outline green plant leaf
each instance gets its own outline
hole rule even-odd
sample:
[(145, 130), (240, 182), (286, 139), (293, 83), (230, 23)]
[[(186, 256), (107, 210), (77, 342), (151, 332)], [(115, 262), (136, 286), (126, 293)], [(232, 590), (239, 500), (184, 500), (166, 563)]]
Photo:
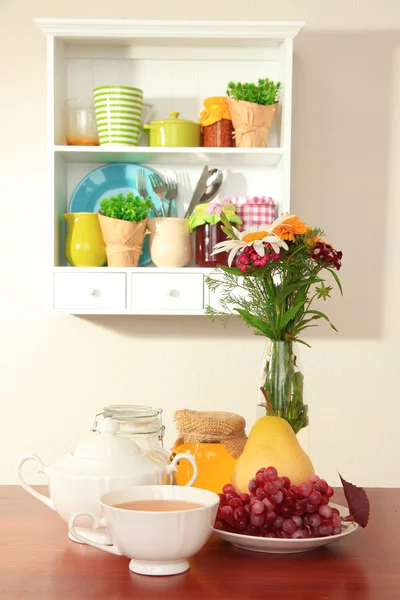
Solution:
[(231, 239), (239, 239), (233, 230), (232, 225), (225, 213), (221, 210), (220, 217), (221, 221), (224, 227), (223, 230)]
[(267, 278), (263, 278), (263, 282), (266, 292), (271, 303), (272, 304), (276, 304), (276, 291), (274, 286)]
[(293, 306), (286, 312), (280, 316), (278, 325), (276, 326), (280, 329), (285, 327), (288, 323), (296, 314), (301, 308), (304, 304), (303, 301), (297, 303)]
[(128, 192), (126, 195), (122, 194), (103, 199), (100, 204), (100, 210), (103, 215), (107, 217), (134, 222), (140, 222), (147, 218), (149, 212), (151, 207), (151, 203), (150, 199), (144, 199), (139, 196), (134, 196), (132, 192)]
[(238, 267), (233, 267), (221, 266), (221, 270), (222, 270), (227, 273), (229, 273), (236, 276), (243, 276), (243, 274)]
[(305, 341), (298, 338), (293, 338), (293, 341), (299, 343), (308, 347), (311, 348), (311, 345), (306, 342)]
[(230, 233), (227, 228), (222, 225), (221, 226), (221, 230), (229, 237), (230, 237)]
[(276, 297), (275, 302), (278, 306), (282, 303), (284, 299), (292, 293), (298, 291), (300, 287), (306, 286), (323, 281), (320, 277), (311, 277), (306, 279), (296, 281), (291, 284), (286, 285)]
[(338, 331), (334, 325), (331, 322), (327, 316), (323, 312), (315, 310), (307, 310), (305, 314), (312, 314), (320, 316), (317, 318), (322, 318), (326, 320), (335, 331), (338, 332)]
[(260, 318), (242, 309), (235, 308), (235, 310), (242, 318), (246, 323), (255, 329), (262, 332), (262, 334), (272, 339), (273, 335), (272, 329)]
[(252, 102), (263, 105), (269, 105), (278, 101), (281, 84), (280, 81), (276, 83), (266, 77), (265, 79), (259, 78), (257, 84), (251, 83), (239, 83), (229, 82), (228, 84), (226, 93), (228, 97), (238, 100)]
[(325, 269), (331, 273), (335, 280), (338, 286), (342, 296), (343, 296), (343, 291), (341, 283), (339, 278), (336, 272), (332, 269), (328, 267), (325, 267)]

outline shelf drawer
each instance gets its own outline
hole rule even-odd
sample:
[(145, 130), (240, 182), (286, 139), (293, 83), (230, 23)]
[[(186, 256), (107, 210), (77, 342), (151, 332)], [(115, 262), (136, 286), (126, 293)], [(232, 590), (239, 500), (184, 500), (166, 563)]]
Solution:
[(126, 309), (126, 275), (123, 273), (54, 273), (54, 309), (95, 309), (121, 310)]
[(132, 274), (132, 309), (140, 311), (153, 311), (157, 310), (162, 311), (201, 311), (204, 306), (204, 285), (203, 274), (152, 274)]

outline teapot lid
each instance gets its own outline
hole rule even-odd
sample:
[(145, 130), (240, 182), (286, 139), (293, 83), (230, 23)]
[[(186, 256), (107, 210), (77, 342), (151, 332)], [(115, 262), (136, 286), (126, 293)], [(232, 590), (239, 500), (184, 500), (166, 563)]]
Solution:
[(152, 121), (146, 125), (153, 127), (159, 127), (165, 124), (186, 125), (194, 125), (199, 126), (199, 123), (189, 120), (179, 118), (180, 113), (175, 111), (171, 111), (173, 112), (169, 112), (169, 117), (163, 119)]
[(83, 459), (111, 459), (125, 458), (135, 456), (141, 453), (140, 447), (134, 442), (125, 438), (116, 435), (119, 428), (119, 424), (109, 417), (105, 417), (99, 424), (97, 428), (99, 435), (93, 436), (80, 443), (70, 454), (76, 458)]

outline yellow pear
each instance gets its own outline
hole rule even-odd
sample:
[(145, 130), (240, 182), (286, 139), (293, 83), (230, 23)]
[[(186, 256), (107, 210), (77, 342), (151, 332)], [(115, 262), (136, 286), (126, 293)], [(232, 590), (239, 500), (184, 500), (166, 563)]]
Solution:
[(289, 477), (293, 485), (297, 485), (307, 480), (315, 472), (308, 456), (301, 447), (292, 428), (286, 420), (280, 417), (272, 416), (264, 416), (257, 420), (250, 432), (244, 449), (237, 461), (234, 468), (231, 481), (238, 493), (248, 492), (248, 484), (250, 479), (254, 478), (259, 468), (274, 466), (277, 470), (279, 476), (285, 476)]

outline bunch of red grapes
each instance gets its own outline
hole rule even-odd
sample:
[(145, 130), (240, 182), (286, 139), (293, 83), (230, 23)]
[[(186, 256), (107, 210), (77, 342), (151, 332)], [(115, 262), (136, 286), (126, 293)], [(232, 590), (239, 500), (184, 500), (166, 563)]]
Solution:
[(275, 467), (259, 468), (254, 479), (250, 480), (248, 487), (250, 494), (244, 493), (238, 494), (232, 484), (226, 484), (223, 488), (223, 493), (219, 494), (220, 502), (214, 527), (229, 532), (271, 538), (289, 538), (293, 539), (336, 535), (342, 532), (342, 520), (338, 510), (329, 505), (329, 499), (333, 496), (334, 492), (327, 482), (316, 475), (312, 475), (308, 480), (296, 486), (292, 485), (289, 477), (279, 477)]

